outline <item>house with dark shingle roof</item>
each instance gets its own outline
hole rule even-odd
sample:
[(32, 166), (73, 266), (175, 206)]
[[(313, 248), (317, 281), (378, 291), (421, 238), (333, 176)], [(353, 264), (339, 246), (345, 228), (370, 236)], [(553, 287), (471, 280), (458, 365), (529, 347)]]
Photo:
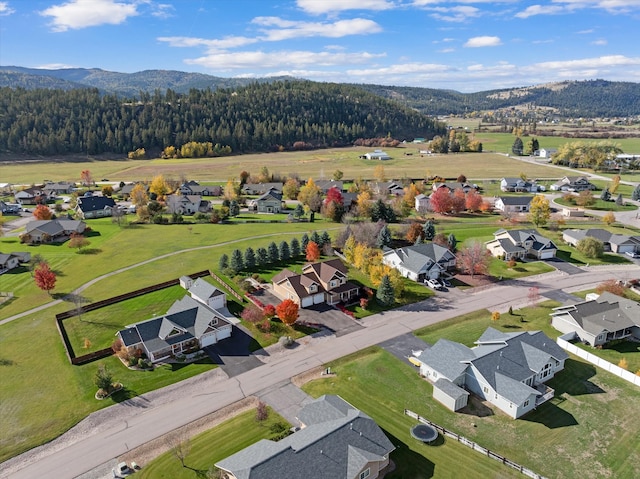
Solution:
[(0, 275), (12, 269), (17, 268), (21, 264), (28, 263), (31, 259), (31, 254), (27, 252), (14, 252), (10, 253), (0, 253)]
[(389, 455), (395, 448), (374, 420), (338, 396), (325, 395), (304, 406), (297, 417), (301, 423), (301, 429), (277, 442), (264, 439), (215, 464), (216, 467), (224, 471), (229, 479), (305, 479), (311, 478), (326, 479), (375, 479), (389, 463)]
[(179, 190), (182, 195), (214, 196), (219, 196), (222, 194), (222, 190), (221, 186), (205, 186), (198, 183), (194, 181), (188, 181), (179, 186)]
[(505, 213), (522, 213), (530, 211), (530, 205), (533, 198), (532, 196), (501, 196), (496, 199), (494, 204), (494, 208), (499, 211)]
[(525, 180), (521, 178), (506, 177), (501, 179), (500, 187), (502, 192), (538, 192), (538, 186), (535, 181)]
[(65, 219), (54, 219), (52, 220), (36, 220), (28, 222), (25, 228), (25, 238), (28, 237), (29, 239), (28, 243), (37, 243), (64, 242), (73, 234), (83, 234), (86, 228), (85, 221)]
[(268, 192), (273, 189), (274, 190), (281, 193), (283, 189), (283, 183), (279, 182), (268, 182), (266, 183), (247, 183), (242, 186), (242, 193), (248, 195), (262, 195)]
[(339, 259), (307, 264), (302, 268), (302, 274), (298, 274), (286, 269), (272, 278), (273, 292), (282, 299), (290, 299), (298, 304), (303, 308), (317, 304), (326, 303), (332, 305), (340, 303), (350, 303), (359, 297), (359, 286), (349, 281), (347, 275), (348, 269)]
[(494, 239), (485, 243), (488, 249), (492, 255), (506, 260), (515, 259), (523, 259), (528, 256), (540, 259), (547, 259), (554, 258), (557, 251), (557, 247), (553, 241), (541, 235), (534, 229), (507, 230), (501, 229), (494, 233)]
[(52, 197), (45, 191), (43, 189), (36, 187), (31, 187), (18, 191), (14, 193), (14, 198), (16, 202), (22, 205), (27, 205), (25, 204), (34, 205), (40, 203), (45, 203), (55, 197), (54, 193)]
[(43, 189), (47, 194), (48, 196), (53, 197), (60, 194), (68, 194), (72, 193), (75, 187), (75, 183), (67, 182), (49, 182), (44, 185)]
[(640, 303), (610, 293), (604, 292), (595, 299), (590, 299), (574, 304), (557, 307), (551, 315), (551, 323), (554, 328), (564, 333), (574, 333), (579, 340), (595, 347), (604, 345), (611, 341), (628, 338), (634, 338), (640, 341)]
[(86, 219), (112, 216), (112, 211), (116, 206), (115, 202), (112, 198), (101, 196), (83, 196), (78, 198), (75, 211), (79, 218)]
[(420, 363), (420, 375), (434, 383), (439, 382), (439, 392), (443, 392), (448, 396), (462, 397), (459, 388), (468, 391), (497, 407), (515, 420), (553, 397), (554, 391), (544, 383), (554, 377), (556, 373), (562, 370), (568, 354), (550, 338), (540, 331), (504, 333), (493, 328), (488, 328), (476, 342), (473, 348), (445, 339), (438, 340), (432, 348), (426, 349), (415, 357)]
[(383, 263), (398, 270), (401, 275), (415, 281), (422, 282), (428, 279), (437, 279), (445, 272), (455, 267), (456, 263), (456, 256), (447, 248), (431, 242), (394, 249), (384, 247), (382, 259)]
[(595, 190), (596, 186), (588, 181), (587, 177), (583, 176), (565, 176), (557, 182), (551, 185), (550, 188), (553, 191), (565, 191), (578, 192), (586, 190)]
[(282, 209), (282, 192), (272, 188), (258, 198), (253, 200), (248, 203), (248, 207), (249, 211), (254, 211), (260, 213), (280, 213)]
[(636, 252), (640, 252), (640, 236), (617, 234), (612, 233), (604, 229), (598, 228), (592, 228), (588, 229), (569, 229), (563, 231), (563, 240), (572, 246), (576, 247), (579, 241), (587, 237), (594, 238), (602, 242), (605, 251), (612, 251), (617, 253)]
[(192, 215), (199, 212), (206, 213), (211, 210), (211, 203), (207, 200), (203, 200), (200, 195), (194, 195), (172, 194), (166, 196), (166, 200), (167, 208), (170, 213), (176, 213), (184, 215)]
[(199, 277), (189, 288), (189, 294), (174, 302), (166, 314), (128, 326), (116, 334), (130, 353), (140, 350), (154, 363), (176, 355), (189, 353), (214, 344), (231, 336), (233, 323), (237, 322), (226, 308), (226, 295)]

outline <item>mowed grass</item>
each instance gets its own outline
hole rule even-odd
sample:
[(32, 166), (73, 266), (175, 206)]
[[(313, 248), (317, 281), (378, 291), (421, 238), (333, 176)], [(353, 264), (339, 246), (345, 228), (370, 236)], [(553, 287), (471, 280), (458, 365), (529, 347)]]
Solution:
[[(569, 359), (564, 370), (548, 384), (556, 391), (556, 398), (520, 420), (512, 420), (493, 407), (495, 415), (483, 417), (453, 413), (432, 398), (432, 385), (419, 377), (416, 368), (398, 360), (385, 351), (372, 348), (329, 364), (337, 376), (308, 383), (302, 388), (314, 396), (330, 393), (338, 394), (373, 417), (386, 431), (402, 442), (399, 455), (391, 457), (403, 468), (389, 477), (509, 477), (510, 470), (446, 438), (444, 446), (427, 447), (417, 444), (409, 437), (409, 427), (416, 422), (403, 416), (403, 409), (407, 408), (547, 477), (572, 479), (576, 477), (591, 478), (611, 477), (632, 479), (640, 476), (640, 402), (635, 400), (638, 391), (628, 383), (576, 358)], [(547, 315), (557, 303), (547, 302), (538, 307), (521, 311), (525, 322), (520, 322), (520, 316), (503, 315), (499, 321), (492, 322), (488, 311), (481, 311), (438, 324), (418, 332), (420, 338), (432, 343), (443, 337), (471, 345), (488, 326), (510, 332), (541, 329), (554, 337)]]
[(144, 466), (135, 476), (144, 479), (191, 479), (199, 477), (207, 477), (206, 474), (215, 463), (263, 439), (273, 439), (273, 434), (270, 429), (273, 425), (278, 423), (290, 426), (285, 420), (270, 408), (267, 420), (257, 423), (255, 409), (243, 412), (215, 427), (190, 439), (190, 450), (185, 459), (184, 469), (173, 452), (169, 451), (161, 455)]
[[(251, 154), (217, 158), (166, 160), (140, 160), (69, 162), (16, 163), (3, 166), (3, 180), (15, 184), (27, 184), (42, 182), (43, 178), (55, 181), (79, 181), (81, 170), (89, 169), (95, 179), (106, 178), (113, 182), (147, 180), (158, 174), (163, 174), (167, 178), (178, 179), (182, 177), (209, 182), (225, 182), (230, 178), (237, 178), (243, 169), (256, 175), (264, 165), (273, 173), (285, 175), (296, 174), (303, 178), (331, 178), (334, 171), (341, 170), (347, 179), (363, 178), (368, 179), (375, 178), (374, 171), (377, 166), (383, 164), (388, 179), (421, 178), (432, 175), (455, 178), (463, 172), (468, 178), (501, 178), (505, 176), (518, 176), (523, 172), (530, 177), (559, 177), (558, 170), (544, 165), (523, 162), (492, 153), (477, 153), (424, 156), (419, 156), (420, 144), (403, 147), (386, 149), (393, 159), (383, 162), (359, 159), (359, 156), (374, 149), (360, 147), (338, 148), (310, 151)], [(409, 157), (404, 153), (413, 153)]]
[[(636, 205), (628, 203), (622, 205), (618, 205), (613, 201), (605, 201), (596, 196), (594, 203), (584, 208), (588, 209), (604, 211), (611, 211), (615, 212), (620, 211), (630, 211), (638, 209)], [(576, 203), (572, 201), (568, 201), (563, 198), (558, 198), (554, 200), (554, 202), (561, 205), (571, 207), (576, 207)]]

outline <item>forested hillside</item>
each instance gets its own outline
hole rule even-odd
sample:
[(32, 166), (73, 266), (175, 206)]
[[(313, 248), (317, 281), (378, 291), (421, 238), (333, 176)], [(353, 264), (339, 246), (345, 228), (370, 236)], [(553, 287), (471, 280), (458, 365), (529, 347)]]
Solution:
[(111, 95), (101, 95), (98, 89), (53, 90), (37, 89), (33, 90), (0, 88), (0, 152), (47, 155), (80, 153), (93, 155), (108, 152), (125, 154), (139, 148), (158, 151), (168, 146), (180, 146), (191, 141), (216, 143), (230, 146), (233, 152), (256, 152), (283, 149), (318, 147), (351, 145), (356, 139), (389, 136), (400, 139), (432, 136), (444, 133), (444, 126), (417, 112), (351, 86), (300, 81), (290, 81), (268, 84), (252, 84), (238, 89), (194, 90), (183, 96), (170, 90), (164, 93), (145, 94), (134, 100)]

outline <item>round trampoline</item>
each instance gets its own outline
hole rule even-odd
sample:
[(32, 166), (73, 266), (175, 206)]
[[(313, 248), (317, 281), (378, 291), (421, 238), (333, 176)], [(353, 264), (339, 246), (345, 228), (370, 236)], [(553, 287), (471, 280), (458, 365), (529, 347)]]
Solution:
[(411, 429), (411, 435), (416, 439), (426, 443), (430, 443), (435, 440), (438, 436), (438, 431), (433, 427), (429, 425), (423, 424), (418, 424)]

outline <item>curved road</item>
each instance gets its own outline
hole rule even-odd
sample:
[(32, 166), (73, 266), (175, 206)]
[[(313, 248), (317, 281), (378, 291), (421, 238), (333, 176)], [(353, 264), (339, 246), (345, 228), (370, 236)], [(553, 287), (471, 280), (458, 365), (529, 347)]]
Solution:
[(364, 318), (364, 328), (347, 335), (316, 341), (309, 339), (308, 343), (241, 375), (217, 381), (202, 379), (186, 383), (180, 400), (158, 404), (147, 402), (144, 395), (106, 409), (108, 413), (101, 416), (110, 418), (60, 447), (46, 445), (39, 447), (34, 461), (32, 453), (25, 453), (30, 459), (19, 456), (2, 464), (1, 478), (28, 479), (40, 477), (73, 478), (108, 462), (132, 449), (235, 402), (330, 361), (425, 326), (481, 309), (505, 311), (511, 306), (518, 308), (528, 303), (528, 288), (534, 286), (539, 287), (541, 295), (561, 289), (568, 292), (590, 288), (606, 279), (629, 279), (640, 275), (640, 266), (614, 266), (587, 267), (583, 273), (572, 275), (556, 272), (500, 283), (489, 288), (457, 294), (454, 300), (447, 299), (447, 294), (439, 294), (436, 298)]

